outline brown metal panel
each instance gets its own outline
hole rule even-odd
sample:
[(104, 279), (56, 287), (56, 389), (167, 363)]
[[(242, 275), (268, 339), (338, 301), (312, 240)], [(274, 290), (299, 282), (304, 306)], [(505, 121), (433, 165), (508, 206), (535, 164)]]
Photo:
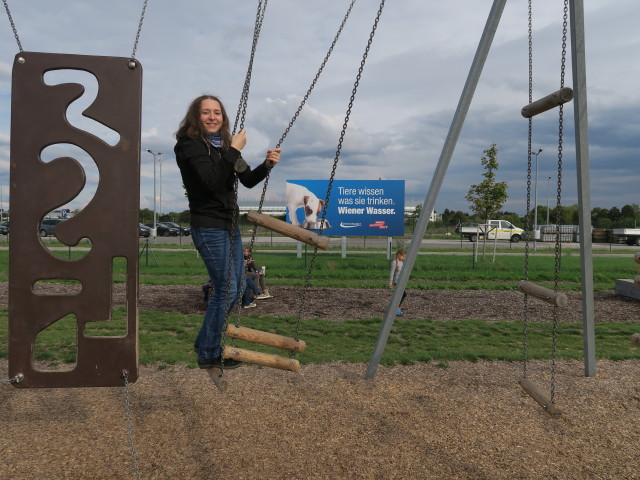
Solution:
[[(129, 383), (135, 381), (138, 375), (137, 355), (138, 235), (142, 69), (138, 61), (132, 69), (129, 58), (21, 52), (15, 58), (13, 68), (10, 179), (11, 217), (9, 295), (9, 371), (11, 376), (23, 374), (24, 378), (16, 387), (64, 387), (123, 386), (122, 371), (127, 370)], [(82, 238), (90, 238), (91, 251), (81, 259), (72, 261), (56, 257), (44, 246), (39, 235), (39, 224), (46, 214), (72, 200), (85, 186), (85, 173), (79, 162), (67, 156), (44, 163), (39, 155), (45, 147), (60, 143), (73, 144), (87, 152), (96, 164), (99, 174), (99, 183), (94, 196), (78, 214), (58, 225), (55, 234), (61, 242), (73, 246)], [(118, 132), (121, 140), (113, 147), (90, 133), (72, 126), (66, 119), (66, 108), (85, 91), (80, 84), (46, 85), (43, 80), (45, 72), (62, 69), (89, 71), (97, 78), (99, 87), (96, 99), (83, 114)], [(40, 332), (68, 314), (77, 318), (77, 361), (74, 370), (62, 372), (40, 371), (34, 364), (35, 339)], [(127, 333), (117, 337), (89, 337), (84, 334), (87, 322), (110, 321), (112, 305), (112, 263), (116, 257), (125, 257), (127, 264), (126, 317)], [(34, 283), (43, 279), (71, 279), (81, 283), (81, 292), (75, 295), (37, 295), (34, 291)]]

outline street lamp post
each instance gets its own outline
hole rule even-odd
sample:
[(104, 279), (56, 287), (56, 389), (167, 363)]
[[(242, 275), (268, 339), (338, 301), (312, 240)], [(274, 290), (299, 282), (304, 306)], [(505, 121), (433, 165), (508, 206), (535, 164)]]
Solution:
[(538, 171), (538, 156), (543, 150), (541, 147), (536, 154), (535, 152), (535, 175), (534, 198), (534, 238), (535, 240), (535, 233), (537, 230), (537, 203)]
[(550, 207), (549, 200), (550, 182), (550, 181), (552, 177), (550, 176), (548, 176), (548, 180), (547, 197), (547, 208), (546, 221), (546, 225), (549, 225), (549, 205)]
[(158, 160), (159, 166), (159, 210), (160, 216), (161, 218), (163, 214), (162, 201), (162, 155), (160, 152)]
[(154, 161), (154, 190), (153, 206), (154, 212), (153, 225), (153, 229), (152, 233), (155, 239), (157, 236), (157, 221), (156, 198), (156, 157), (161, 155), (160, 151), (155, 153), (149, 149), (146, 149), (147, 152), (153, 155)]

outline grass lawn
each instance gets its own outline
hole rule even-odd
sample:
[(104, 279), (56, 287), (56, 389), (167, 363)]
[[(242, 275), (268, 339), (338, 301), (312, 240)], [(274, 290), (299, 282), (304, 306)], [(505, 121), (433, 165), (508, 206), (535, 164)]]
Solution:
[[(410, 364), (415, 362), (464, 360), (475, 361), (479, 359), (517, 361), (522, 359), (522, 324), (510, 322), (487, 322), (470, 319), (459, 322), (437, 322), (426, 318), (418, 320), (397, 319), (382, 358), (382, 364)], [(475, 263), (470, 254), (432, 253), (418, 256), (408, 288), (441, 289), (470, 289), (512, 290), (523, 276), (523, 256), (498, 255), (495, 262)], [(381, 317), (361, 320), (347, 319), (340, 323), (306, 319), (301, 327), (308, 346), (305, 352), (297, 357), (303, 363), (319, 363), (335, 361), (368, 362), (382, 322)], [(192, 344), (195, 331), (201, 323), (201, 316), (159, 312), (141, 311), (139, 319), (139, 357), (142, 364), (165, 364), (184, 363), (195, 366)], [(342, 288), (383, 288), (388, 266), (386, 255), (379, 253), (353, 254), (344, 259), (338, 253), (317, 255), (312, 274), (312, 285)], [(206, 279), (202, 262), (191, 248), (178, 251), (160, 250), (155, 252), (157, 263), (147, 265), (140, 261), (140, 284), (199, 285)], [(36, 359), (53, 363), (72, 363), (75, 358), (75, 318), (69, 315), (39, 334), (36, 343)], [(611, 322), (596, 324), (597, 357), (619, 360), (640, 357), (640, 350), (629, 343), (629, 337), (638, 329), (636, 324)], [(298, 257), (292, 252), (259, 252), (256, 256), (258, 264), (267, 264), (270, 285), (302, 285), (310, 263), (310, 256)], [(629, 278), (638, 274), (637, 266), (630, 258), (611, 256), (593, 257), (595, 290), (612, 290), (616, 278)], [(583, 342), (581, 325), (560, 323), (557, 350), (559, 359), (582, 359)], [(550, 324), (534, 324), (529, 326), (528, 355), (530, 359), (550, 358)], [(241, 325), (293, 337), (297, 318), (253, 317), (244, 320)], [(580, 290), (580, 257), (574, 253), (562, 255), (560, 267), (561, 290)], [(547, 285), (553, 280), (554, 257), (544, 255), (531, 255), (529, 262), (529, 280)], [(121, 335), (124, 330), (123, 310), (115, 308), (113, 321), (108, 324), (97, 323), (88, 329), (87, 335)], [(0, 312), (0, 359), (8, 356), (8, 311), (4, 307)], [(0, 281), (8, 281), (8, 251), (0, 251)], [(116, 282), (124, 280), (124, 262), (115, 262), (113, 275)], [(76, 252), (62, 252), (73, 259)]]

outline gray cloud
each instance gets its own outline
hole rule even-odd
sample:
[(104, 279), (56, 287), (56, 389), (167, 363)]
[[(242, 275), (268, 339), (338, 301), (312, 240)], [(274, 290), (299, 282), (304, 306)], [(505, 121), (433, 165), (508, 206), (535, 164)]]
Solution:
[[(406, 179), (407, 203), (423, 203), (490, 7), (488, 2), (460, 0), (454, 10), (446, 2), (387, 2), (358, 90), (335, 177), (342, 179)], [(149, 207), (153, 202), (153, 159), (144, 149), (163, 152), (163, 209), (180, 211), (187, 208), (173, 155), (174, 133), (191, 99), (203, 93), (218, 94), (234, 115), (245, 75), (255, 14), (254, 2), (237, 2), (222, 10), (223, 3), (195, 0), (186, 6), (175, 2), (149, 2), (137, 54), (144, 68), (141, 170), (141, 205)], [(635, 25), (640, 7), (634, 0), (585, 4), (592, 206), (608, 207), (637, 202), (640, 93), (636, 86), (640, 64), (640, 33)], [(497, 178), (509, 183), (509, 199), (505, 209), (524, 213), (527, 176), (527, 121), (520, 116), (520, 110), (527, 101), (527, 23), (525, 2), (508, 2), (495, 40), (450, 165), (436, 208), (469, 210), (464, 196), (470, 185), (481, 180), (481, 153), (493, 143), (498, 145), (500, 166)], [(254, 166), (279, 139), (320, 64), (349, 2), (301, 2), (294, 0), (273, 0), (269, 5), (255, 59), (246, 123), (250, 140), (243, 154)], [(354, 80), (378, 5), (374, 2), (358, 2), (313, 94), (284, 143), (281, 165), (272, 171), (267, 198), (282, 198), (286, 179), (323, 179), (329, 177)], [(23, 45), (28, 50), (118, 56), (130, 56), (140, 11), (138, 2), (99, 4), (69, 0), (55, 3), (35, 0), (10, 4)], [(534, 8), (534, 99), (558, 89), (562, 6), (551, 2)], [(8, 186), (8, 150), (11, 66), (17, 47), (7, 21), (0, 23), (0, 42), (7, 46), (0, 57), (0, 184)], [(539, 158), (538, 195), (546, 197), (547, 177), (557, 175), (557, 111), (535, 118), (532, 148), (545, 148)], [(563, 194), (565, 204), (577, 203), (577, 192), (572, 105), (565, 107)], [(240, 191), (241, 198), (258, 198), (261, 188)], [(565, 80), (571, 84), (570, 62)]]

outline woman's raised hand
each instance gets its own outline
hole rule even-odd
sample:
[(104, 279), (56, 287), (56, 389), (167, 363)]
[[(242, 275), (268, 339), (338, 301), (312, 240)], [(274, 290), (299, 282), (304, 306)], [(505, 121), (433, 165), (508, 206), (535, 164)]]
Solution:
[(269, 169), (270, 168), (274, 167), (279, 161), (280, 160), (280, 156), (281, 148), (277, 148), (275, 149), (271, 149), (267, 151), (266, 160), (266, 165)]
[(233, 135), (231, 142), (231, 147), (235, 148), (236, 150), (241, 151), (247, 143), (246, 130), (242, 128), (237, 134)]

